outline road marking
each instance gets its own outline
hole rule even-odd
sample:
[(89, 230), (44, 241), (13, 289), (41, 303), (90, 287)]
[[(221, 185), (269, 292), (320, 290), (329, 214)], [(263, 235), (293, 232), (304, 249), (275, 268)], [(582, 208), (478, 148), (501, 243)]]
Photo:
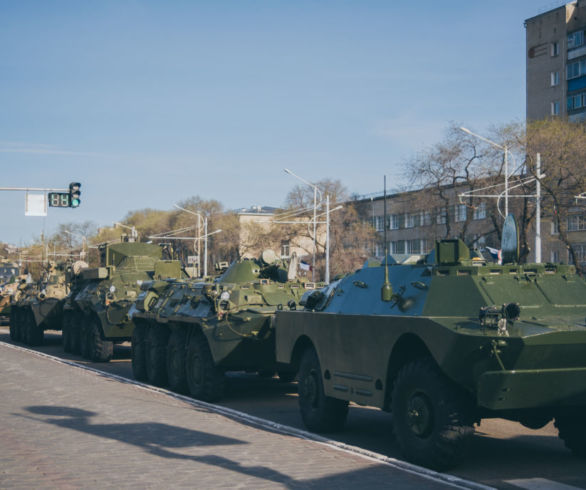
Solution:
[(504, 482), (508, 484), (529, 490), (579, 490), (581, 488), (557, 482), (542, 478), (532, 478), (530, 479), (523, 479), (505, 480)]
[(280, 433), (314, 441), (330, 448), (362, 457), (426, 479), (451, 486), (455, 488), (478, 490), (494, 490), (494, 487), (488, 486), (452, 475), (438, 472), (416, 465), (361, 448), (330, 439), (304, 430), (270, 421), (229, 408), (209, 403), (178, 394), (168, 390), (143, 383), (138, 381), (102, 371), (73, 361), (60, 358), (48, 354), (0, 341), (0, 345), (47, 359), (51, 361), (88, 371), (103, 377), (118, 381), (127, 384), (131, 384), (141, 389), (155, 393), (163, 394), (191, 405), (197, 408), (203, 408), (212, 412), (265, 429)]

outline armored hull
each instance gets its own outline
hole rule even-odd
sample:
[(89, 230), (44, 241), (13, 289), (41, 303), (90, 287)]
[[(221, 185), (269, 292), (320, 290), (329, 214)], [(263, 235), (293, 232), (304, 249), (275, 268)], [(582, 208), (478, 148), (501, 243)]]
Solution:
[(224, 372), (229, 371), (254, 371), (273, 374), (276, 370), (283, 379), (291, 380), (293, 373), (280, 369), (275, 360), (273, 320), (275, 311), (293, 309), (309, 285), (296, 281), (287, 281), (288, 272), (280, 262), (258, 260), (238, 260), (226, 272), (213, 282), (179, 281), (148, 284), (131, 311), (135, 327), (133, 339), (133, 370), (136, 378), (158, 385), (164, 385), (180, 392), (189, 392), (193, 397), (210, 401), (222, 398), (224, 389)]
[(39, 283), (29, 283), (23, 282), (12, 298), (10, 309), (10, 335), (13, 340), (21, 341), (26, 344), (35, 346), (44, 343), (44, 330), (61, 330), (63, 307), (66, 297), (69, 292), (69, 286), (64, 272), (60, 270), (50, 270)]
[(333, 430), (343, 427), (349, 400), (391, 411), (398, 441), (407, 459), (436, 468), (446, 468), (456, 463), (465, 453), (466, 442), (474, 431), (474, 424), (487, 417), (500, 417), (518, 421), (529, 427), (538, 428), (554, 419), (567, 446), (577, 454), (586, 455), (586, 424), (581, 415), (586, 405), (586, 282), (576, 274), (572, 266), (535, 264), (498, 266), (472, 260), (463, 252), (462, 245), (454, 242), (456, 252), (428, 258), (426, 262), (413, 266), (394, 265), (388, 266), (388, 278), (393, 292), (383, 301), (381, 292), (385, 285), (385, 267), (364, 268), (306, 299), (306, 311), (276, 313), (276, 340), (277, 360), (300, 369), (300, 408), (305, 423), (312, 430)]
[(82, 270), (73, 287), (74, 291), (66, 303), (63, 324), (64, 347), (65, 351), (77, 353), (88, 359), (101, 362), (111, 360), (114, 344), (130, 340), (132, 335), (133, 325), (128, 316), (128, 311), (140, 291), (141, 284), (154, 278), (180, 276), (181, 272), (179, 263), (175, 261), (165, 261), (161, 259), (161, 248), (156, 245), (142, 243), (127, 242), (107, 246), (103, 252), (104, 262), (102, 267)]

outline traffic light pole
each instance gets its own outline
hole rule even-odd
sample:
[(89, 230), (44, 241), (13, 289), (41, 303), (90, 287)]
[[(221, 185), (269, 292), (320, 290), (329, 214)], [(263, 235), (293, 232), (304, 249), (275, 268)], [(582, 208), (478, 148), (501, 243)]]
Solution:
[(67, 192), (70, 190), (66, 188), (42, 188), (22, 187), (0, 187), (0, 191), (23, 191), (30, 192), (28, 191), (37, 192)]

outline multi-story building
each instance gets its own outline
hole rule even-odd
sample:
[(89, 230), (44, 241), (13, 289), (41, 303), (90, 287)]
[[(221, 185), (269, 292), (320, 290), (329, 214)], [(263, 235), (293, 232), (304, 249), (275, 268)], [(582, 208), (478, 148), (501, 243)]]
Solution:
[(525, 21), (526, 35), (526, 116), (528, 121), (560, 116), (565, 117), (572, 121), (586, 121), (586, 45), (585, 41), (586, 19), (586, 0), (577, 0), (536, 16), (530, 18)]

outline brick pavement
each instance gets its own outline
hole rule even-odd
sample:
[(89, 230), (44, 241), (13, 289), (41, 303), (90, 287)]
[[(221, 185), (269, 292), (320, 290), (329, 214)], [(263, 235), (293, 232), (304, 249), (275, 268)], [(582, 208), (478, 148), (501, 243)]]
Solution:
[(28, 351), (0, 343), (0, 488), (160, 488), (164, 487), (193, 488), (387, 488), (399, 489), (441, 488), (449, 485), (316, 442), (253, 426), (169, 395), (51, 360)]

